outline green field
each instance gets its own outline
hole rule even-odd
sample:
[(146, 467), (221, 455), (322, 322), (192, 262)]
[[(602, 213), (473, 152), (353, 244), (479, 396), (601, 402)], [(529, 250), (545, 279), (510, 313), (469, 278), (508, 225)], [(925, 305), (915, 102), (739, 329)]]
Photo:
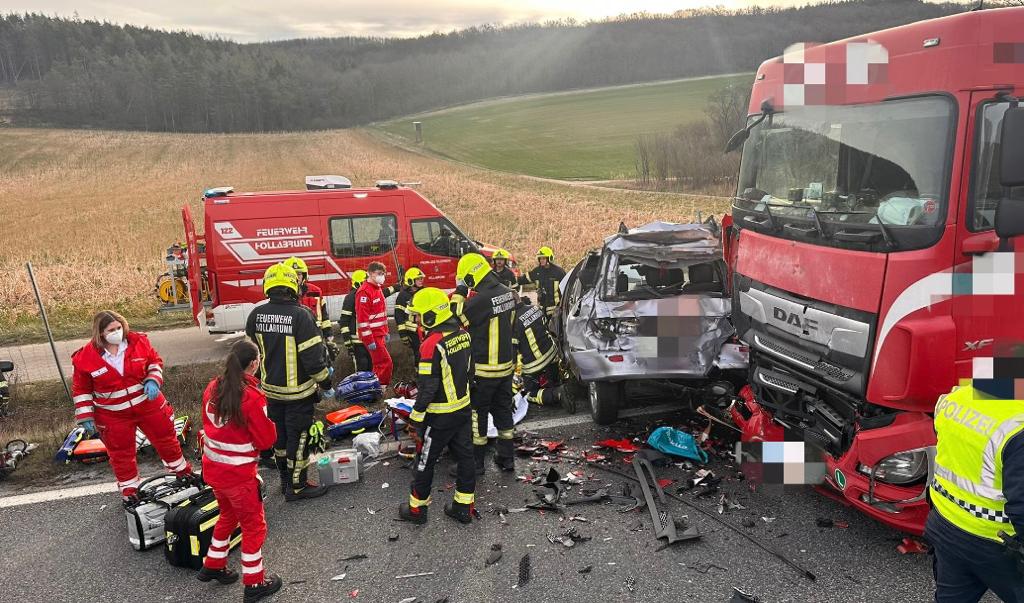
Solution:
[(415, 143), (413, 121), (423, 122), (424, 149), (449, 158), (497, 170), (550, 178), (598, 180), (628, 178), (634, 176), (634, 145), (638, 135), (665, 131), (700, 118), (710, 95), (727, 84), (749, 85), (753, 77), (748, 74), (618, 87), (567, 93), (557, 93), (487, 101), (399, 119), (380, 124), (378, 128), (408, 144)]

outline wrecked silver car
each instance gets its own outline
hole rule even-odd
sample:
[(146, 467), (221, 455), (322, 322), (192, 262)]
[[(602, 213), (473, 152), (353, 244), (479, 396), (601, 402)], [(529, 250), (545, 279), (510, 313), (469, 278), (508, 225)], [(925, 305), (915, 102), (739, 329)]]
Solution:
[(718, 377), (722, 370), (746, 371), (746, 350), (734, 340), (735, 331), (730, 321), (731, 301), (725, 284), (728, 275), (720, 241), (721, 228), (712, 220), (699, 224), (680, 224), (658, 221), (633, 229), (620, 228), (620, 232), (606, 239), (601, 252), (593, 251), (577, 264), (562, 281), (562, 302), (552, 324), (567, 366), (577, 381), (586, 388), (594, 421), (607, 424), (617, 418), (619, 401), (624, 399), (626, 381), (657, 380), (689, 385)]

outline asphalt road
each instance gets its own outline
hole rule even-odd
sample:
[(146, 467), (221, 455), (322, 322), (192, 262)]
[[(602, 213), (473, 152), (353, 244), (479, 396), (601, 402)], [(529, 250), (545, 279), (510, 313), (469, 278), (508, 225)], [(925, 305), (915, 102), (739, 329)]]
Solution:
[[(786, 554), (818, 576), (814, 583), (731, 531), (671, 500), (664, 510), (697, 526), (704, 537), (659, 551), (646, 509), (620, 514), (613, 505), (589, 504), (571, 507), (569, 513), (583, 515), (588, 521), (569, 521), (558, 514), (533, 511), (508, 514), (506, 526), (489, 509), (500, 504), (515, 509), (534, 499), (533, 487), (490, 468), (476, 489), (482, 519), (464, 527), (444, 517), (441, 505), (451, 497), (451, 481), (441, 464), (429, 524), (422, 527), (394, 521), (397, 506), (408, 494), (409, 472), (399, 459), (369, 469), (358, 484), (336, 487), (321, 499), (286, 504), (278, 493), (267, 500), (269, 535), (264, 551), (268, 569), (281, 575), (286, 586), (272, 601), (347, 601), (398, 602), (417, 596), (423, 603), (501, 601), (520, 602), (581, 601), (601, 603), (620, 601), (729, 601), (734, 585), (767, 601), (931, 601), (933, 585), (928, 555), (900, 555), (895, 548), (902, 536), (809, 490), (777, 495), (751, 491), (745, 482), (733, 480), (722, 483), (747, 509), (728, 511), (721, 517), (739, 527), (744, 517), (755, 520), (755, 528), (739, 528)], [(241, 585), (217, 586), (197, 582), (194, 572), (167, 566), (161, 550), (135, 552), (127, 542), (124, 516), (115, 493), (0, 509), (0, 597), (5, 601), (217, 601), (241, 598)], [(592, 441), (645, 428), (650, 417), (622, 421), (609, 431), (586, 422), (550, 427), (539, 432), (543, 437), (565, 441), (570, 450), (588, 450)], [(548, 541), (571, 525), (590, 540), (568, 548)], [(626, 480), (591, 470), (589, 487), (608, 486), (616, 493)], [(520, 558), (530, 555), (532, 579), (518, 587)], [(817, 528), (818, 516), (849, 522), (849, 528)], [(502, 544), (503, 559), (488, 568), (484, 564), (493, 544)], [(552, 463), (518, 460), (517, 474), (547, 467)], [(526, 421), (564, 417), (559, 410), (533, 413)], [(683, 481), (687, 473), (671, 466), (658, 476)], [(682, 494), (714, 512), (718, 499), (700, 499)], [(276, 471), (264, 475), (273, 493), (277, 485)], [(554, 465), (563, 472), (579, 467), (565, 460)], [(732, 473), (718, 460), (713, 465), (722, 476)], [(433, 571), (429, 576), (399, 579), (395, 576)], [(231, 553), (231, 565), (238, 569), (238, 552)], [(353, 555), (366, 555), (366, 559), (343, 561)], [(630, 469), (619, 460), (615, 467)]]

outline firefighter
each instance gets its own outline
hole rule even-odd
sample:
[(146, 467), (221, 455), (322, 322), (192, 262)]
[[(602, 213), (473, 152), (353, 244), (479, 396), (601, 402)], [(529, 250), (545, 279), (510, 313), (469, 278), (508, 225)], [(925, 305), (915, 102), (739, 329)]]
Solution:
[[(476, 473), (483, 474), (489, 414), (498, 432), (495, 461), (499, 468), (505, 471), (514, 471), (514, 426), (512, 416), (513, 397), (512, 386), (515, 358), (512, 332), (516, 299), (516, 293), (500, 283), (485, 258), (476, 252), (461, 257), (457, 267), (457, 278), (461, 286), (451, 298), (456, 314), (471, 335), (475, 380), (471, 396), (473, 414), (473, 437)], [(466, 301), (467, 287), (472, 289), (477, 293)]]
[(1016, 354), (1010, 358), (994, 358), (984, 379), (975, 377), (970, 385), (960, 386), (938, 400), (933, 414), (937, 440), (934, 472), (929, 490), (932, 507), (926, 523), (925, 535), (934, 548), (933, 568), (937, 602), (977, 602), (990, 589), (1005, 602), (1024, 602), (1024, 559), (1019, 538), (1024, 532), (1024, 400), (1018, 399), (1024, 380), (1019, 368), (1000, 376), (1000, 365), (1006, 366), (1024, 360)]
[(421, 289), (426, 276), (418, 267), (412, 267), (404, 273), (403, 286), (396, 297), (394, 309), (394, 317), (400, 338), (412, 351), (414, 359), (414, 365), (418, 365), (420, 358), (420, 342), (419, 328), (409, 308), (415, 293)]
[(327, 355), (320, 332), (310, 312), (299, 303), (298, 277), (294, 270), (283, 264), (274, 264), (265, 271), (263, 286), (269, 302), (253, 309), (247, 320), (246, 334), (258, 344), (261, 358), (262, 387), (268, 399), (268, 415), (276, 426), (277, 434), (274, 452), (286, 500), (290, 502), (318, 497), (326, 493), (326, 486), (310, 484), (306, 481), (308, 453), (319, 433), (313, 424), (314, 408), (319, 399), (333, 398)]
[(121, 495), (126, 504), (138, 503), (138, 487), (141, 483), (136, 460), (136, 430), (140, 430), (148, 439), (168, 470), (185, 479), (192, 477), (192, 467), (184, 457), (174, 428), (173, 411), (161, 391), (163, 383), (163, 362), (145, 334), (130, 331), (127, 321), (117, 312), (102, 311), (94, 315), (91, 340), (72, 355), (73, 373), (72, 395), (75, 408), (75, 420), (91, 436), (98, 433), (107, 450), (111, 467), (116, 477)]
[(318, 326), (321, 330), (322, 337), (329, 354), (329, 359), (332, 363), (339, 352), (334, 340), (333, 326), (328, 314), (326, 302), (320, 287), (309, 282), (308, 266), (301, 258), (294, 256), (283, 262), (294, 270), (299, 277), (300, 295), (300, 301), (302, 305), (310, 309)]
[(546, 319), (550, 319), (554, 312), (560, 300), (560, 283), (566, 273), (562, 268), (555, 264), (553, 250), (547, 246), (542, 246), (537, 253), (538, 265), (527, 273), (519, 277), (518, 285), (535, 285), (537, 289), (537, 303), (544, 312)]
[(557, 403), (561, 400), (560, 372), (555, 341), (547, 327), (543, 312), (537, 307), (531, 305), (529, 298), (521, 297), (515, 313), (514, 335), (516, 347), (522, 363), (522, 391), (528, 402), (540, 405)]
[(241, 528), (241, 560), (245, 602), (253, 602), (279, 591), (283, 583), (279, 576), (265, 573), (262, 550), (267, 530), (257, 468), (259, 451), (272, 446), (277, 437), (275, 425), (267, 416), (267, 401), (254, 375), (260, 367), (259, 349), (253, 342), (242, 339), (231, 347), (222, 374), (211, 381), (204, 392), (202, 407), (203, 435), (202, 442), (204, 482), (212, 487), (219, 506), (219, 516), (213, 530), (211, 542), (198, 577), (203, 583), (215, 580), (221, 584), (230, 584), (238, 581), (238, 574), (227, 568), (230, 541), (235, 530)]
[(387, 344), (390, 337), (388, 323), (386, 301), (383, 285), (385, 277), (385, 266), (379, 262), (371, 262), (368, 268), (368, 277), (358, 290), (355, 303), (357, 335), (369, 353), (372, 363), (373, 370), (383, 388), (390, 384), (393, 367), (392, 360), (387, 348)]
[(351, 275), (351, 289), (344, 299), (339, 325), (343, 343), (352, 355), (356, 371), (372, 371), (372, 362), (368, 353), (356, 333), (355, 322), (355, 301), (358, 290), (368, 276), (365, 270), (354, 270)]
[(492, 254), (491, 259), (492, 273), (498, 278), (499, 282), (512, 289), (518, 288), (517, 278), (508, 265), (511, 258), (510, 253), (504, 249), (497, 249)]
[(448, 297), (441, 289), (429, 287), (416, 292), (410, 309), (417, 314), (427, 334), (421, 346), (418, 368), (418, 392), (409, 420), (418, 430), (423, 444), (415, 460), (409, 501), (399, 507), (400, 518), (419, 524), (426, 522), (436, 461), (446, 448), (457, 460), (457, 478), (453, 502), (444, 508), (446, 515), (462, 523), (470, 523), (474, 514), (475, 484), (473, 433), (473, 413), (470, 406), (470, 385), (473, 374), (473, 356), (470, 336), (454, 317)]

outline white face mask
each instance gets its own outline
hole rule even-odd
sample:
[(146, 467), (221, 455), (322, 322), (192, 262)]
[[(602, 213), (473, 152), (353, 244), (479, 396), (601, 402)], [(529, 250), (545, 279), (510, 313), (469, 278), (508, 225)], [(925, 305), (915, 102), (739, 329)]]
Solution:
[(122, 342), (123, 338), (123, 329), (118, 329), (105, 335), (104, 337), (107, 342), (112, 345), (118, 345)]
[(373, 277), (376, 284), (381, 285), (383, 284), (385, 280), (385, 276), (383, 275), (376, 275)]

